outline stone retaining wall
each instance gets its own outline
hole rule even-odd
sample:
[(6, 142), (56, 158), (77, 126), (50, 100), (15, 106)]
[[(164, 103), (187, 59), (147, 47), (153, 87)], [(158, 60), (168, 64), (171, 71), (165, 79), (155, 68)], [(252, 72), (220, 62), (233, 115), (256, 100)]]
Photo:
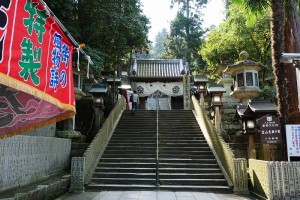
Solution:
[(300, 162), (293, 162), (275, 161), (277, 162), (249, 159), (249, 167), (250, 185), (250, 189), (252, 193), (261, 199), (277, 200), (278, 199), (300, 199)]
[(70, 161), (71, 143), (70, 139), (64, 139), (49, 137), (39, 137), (19, 135), (17, 136), (0, 140), (0, 192), (13, 188), (29, 184), (37, 181), (47, 176), (60, 172), (69, 166)]

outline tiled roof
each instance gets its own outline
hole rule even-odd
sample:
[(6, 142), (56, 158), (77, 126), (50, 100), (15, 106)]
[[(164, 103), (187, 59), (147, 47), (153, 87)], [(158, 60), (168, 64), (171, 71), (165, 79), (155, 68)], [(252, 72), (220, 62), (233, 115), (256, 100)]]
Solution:
[(225, 89), (223, 84), (209, 84), (207, 88), (207, 91), (210, 93), (226, 93), (226, 89)]
[(207, 76), (201, 75), (195, 75), (194, 78), (194, 82), (206, 82), (204, 83), (208, 82), (208, 80)]
[(248, 105), (238, 105), (236, 111), (236, 116), (234, 117), (241, 118), (246, 117), (253, 116), (256, 114), (276, 114), (277, 112), (277, 108), (276, 104), (273, 103), (272, 100), (268, 99), (250, 99)]
[(185, 73), (187, 70), (185, 65), (184, 67), (182, 60), (178, 59), (167, 59), (165, 60), (161, 59), (157, 60), (147, 59), (136, 59), (131, 67), (130, 71), (130, 75), (131, 77), (144, 78), (167, 78), (182, 77), (182, 72), (184, 69)]

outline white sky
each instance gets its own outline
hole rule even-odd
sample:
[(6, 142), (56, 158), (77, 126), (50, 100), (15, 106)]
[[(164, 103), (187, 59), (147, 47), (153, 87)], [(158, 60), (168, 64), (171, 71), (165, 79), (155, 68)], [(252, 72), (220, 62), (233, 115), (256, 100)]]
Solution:
[[(171, 0), (141, 0), (143, 7), (142, 7), (146, 16), (150, 19), (151, 24), (151, 28), (149, 32), (149, 39), (154, 42), (155, 37), (159, 31), (165, 28), (169, 30), (170, 23), (175, 16), (177, 11), (177, 6), (172, 9), (170, 7)], [(207, 5), (206, 9), (203, 11), (204, 15), (202, 18), (204, 20), (203, 23), (204, 28), (208, 28), (212, 25), (216, 25), (216, 26), (222, 22), (224, 18), (224, 13), (225, 7), (222, 0), (211, 0)]]

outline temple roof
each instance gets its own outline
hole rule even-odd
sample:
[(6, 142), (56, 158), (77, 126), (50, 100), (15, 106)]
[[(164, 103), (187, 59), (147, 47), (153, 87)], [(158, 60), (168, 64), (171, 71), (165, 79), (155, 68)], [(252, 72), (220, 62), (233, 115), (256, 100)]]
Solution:
[(183, 74), (183, 71), (185, 74), (188, 70), (186, 65), (184, 65), (183, 61), (180, 59), (160, 59), (156, 60), (148, 59), (135, 59), (133, 64), (130, 68), (130, 78), (178, 78), (182, 78)]
[(250, 99), (248, 105), (238, 105), (236, 110), (236, 114), (235, 117), (240, 118), (251, 116), (258, 116), (268, 114), (276, 114), (277, 112), (277, 105), (273, 103), (270, 99), (252, 99), (251, 101)]

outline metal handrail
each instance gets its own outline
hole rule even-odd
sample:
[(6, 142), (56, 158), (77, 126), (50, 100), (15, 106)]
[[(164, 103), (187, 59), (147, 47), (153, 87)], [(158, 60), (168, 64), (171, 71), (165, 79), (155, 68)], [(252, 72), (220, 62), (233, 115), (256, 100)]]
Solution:
[(156, 119), (156, 187), (159, 187), (160, 186), (159, 175), (159, 142), (158, 138), (159, 134), (158, 119), (159, 114), (158, 110), (159, 112), (159, 99), (157, 94), (156, 97), (156, 116), (157, 114)]

